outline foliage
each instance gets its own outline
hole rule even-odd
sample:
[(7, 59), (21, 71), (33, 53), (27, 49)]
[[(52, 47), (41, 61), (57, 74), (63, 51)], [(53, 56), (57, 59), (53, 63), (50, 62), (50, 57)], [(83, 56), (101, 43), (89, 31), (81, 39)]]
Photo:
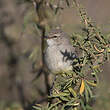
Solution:
[[(49, 101), (47, 105), (45, 106), (44, 106), (37, 104), (34, 107), (34, 109), (39, 110), (77, 110), (81, 109), (86, 110), (92, 110), (91, 104), (91, 100), (95, 99), (95, 95), (94, 94), (95, 88), (98, 84), (98, 80), (97, 73), (101, 72), (101, 65), (107, 60), (109, 60), (109, 54), (110, 50), (109, 43), (110, 43), (106, 36), (105, 37), (99, 29), (98, 29), (87, 15), (85, 9), (80, 6), (75, 0), (71, 2), (71, 3), (76, 6), (76, 10), (77, 9), (80, 16), (83, 27), (81, 33), (73, 33), (71, 37), (72, 43), (74, 47), (78, 50), (79, 50), (78, 56), (75, 60), (74, 58), (74, 63), (72, 64), (73, 70), (74, 71), (66, 73), (64, 72), (61, 74), (56, 75), (56, 80), (54, 80), (54, 84), (51, 91), (51, 95), (48, 97)], [(37, 29), (42, 31), (42, 29), (48, 30), (53, 24), (51, 20), (53, 14), (49, 15), (54, 12), (56, 16), (58, 10), (63, 9), (60, 5), (60, 0), (59, 1), (56, 6), (54, 4), (55, 0), (51, 0), (47, 2), (44, 0), (32, 0), (35, 5), (38, 19), (36, 23)], [(70, 7), (70, 1), (68, 0), (62, 0), (68, 5), (66, 6)], [(50, 13), (46, 10), (52, 11)], [(48, 9), (47, 7), (48, 4)]]

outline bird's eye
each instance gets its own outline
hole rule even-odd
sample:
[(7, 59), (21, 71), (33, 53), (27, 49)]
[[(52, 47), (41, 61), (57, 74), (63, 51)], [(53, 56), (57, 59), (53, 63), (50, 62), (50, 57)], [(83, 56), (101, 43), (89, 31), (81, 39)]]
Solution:
[(61, 34), (57, 33), (53, 35), (52, 38), (58, 38), (60, 35)]
[(59, 36), (54, 35), (53, 38), (57, 38)]

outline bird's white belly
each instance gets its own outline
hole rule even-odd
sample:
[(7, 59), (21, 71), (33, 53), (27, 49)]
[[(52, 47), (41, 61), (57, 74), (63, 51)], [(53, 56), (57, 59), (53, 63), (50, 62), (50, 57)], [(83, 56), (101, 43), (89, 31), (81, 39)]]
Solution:
[(60, 52), (64, 50), (64, 49), (60, 51), (58, 50), (60, 49), (58, 49), (53, 46), (52, 47), (48, 47), (45, 54), (45, 62), (49, 70), (54, 73), (62, 71), (67, 71), (72, 69), (71, 63), (73, 62), (69, 60), (65, 60), (64, 55)]

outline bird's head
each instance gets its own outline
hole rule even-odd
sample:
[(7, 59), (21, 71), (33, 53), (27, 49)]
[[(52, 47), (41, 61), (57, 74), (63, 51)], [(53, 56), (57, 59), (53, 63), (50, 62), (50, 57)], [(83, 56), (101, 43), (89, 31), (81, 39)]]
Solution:
[(55, 29), (51, 30), (45, 38), (47, 39), (47, 44), (50, 45), (60, 44), (64, 42), (62, 41), (65, 41), (65, 37), (67, 40), (67, 34), (60, 29)]

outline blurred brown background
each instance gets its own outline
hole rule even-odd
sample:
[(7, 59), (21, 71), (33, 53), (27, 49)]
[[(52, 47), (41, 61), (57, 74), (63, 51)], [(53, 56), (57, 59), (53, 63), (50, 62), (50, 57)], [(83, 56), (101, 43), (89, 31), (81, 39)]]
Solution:
[[(32, 79), (37, 75), (33, 72), (32, 65), (32, 60), (31, 60), (27, 57), (30, 52), (35, 48), (37, 48), (36, 57), (37, 55), (36, 64), (36, 65), (37, 70), (40, 66), (40, 61), (41, 57), (40, 50), (40, 39), (39, 35), (37, 35), (32, 31), (33, 27), (29, 24), (22, 36), (21, 34), (23, 30), (24, 16), (29, 13), (28, 12), (29, 5), (27, 4), (19, 4), (14, 0), (0, 0), (0, 110), (6, 110), (4, 109), (10, 110), (9, 107), (13, 108), (13, 110), (19, 110), (20, 106), (23, 104), (25, 105), (32, 102), (35, 98), (37, 100), (43, 97), (45, 97), (45, 88), (43, 80), (43, 76), (39, 79), (33, 83), (32, 84)], [(109, 33), (110, 31), (110, 0), (83, 0), (85, 1), (81, 1), (81, 2), (86, 9), (89, 16), (95, 21), (97, 25), (101, 27), (102, 31), (105, 33)], [(97, 90), (97, 98), (96, 105), (94, 105), (94, 110), (110, 110), (110, 63), (108, 62), (103, 66), (104, 72), (99, 74), (100, 78), (100, 84)], [(78, 32), (80, 21), (80, 19), (78, 15), (75, 10), (76, 9), (70, 8), (72, 9), (65, 9), (58, 19), (59, 24), (63, 24), (63, 29), (70, 34), (71, 34), (73, 30)], [(37, 92), (42, 90), (42, 97), (39, 95), (41, 92)]]

